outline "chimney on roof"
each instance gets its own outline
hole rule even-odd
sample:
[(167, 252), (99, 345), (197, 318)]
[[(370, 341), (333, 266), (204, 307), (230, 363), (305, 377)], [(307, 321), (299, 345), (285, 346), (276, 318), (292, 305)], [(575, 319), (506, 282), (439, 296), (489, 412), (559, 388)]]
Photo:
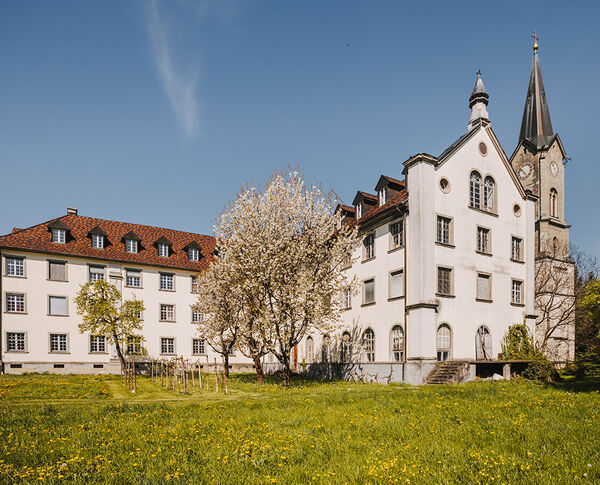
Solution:
[(78, 209), (76, 208), (71, 207), (67, 207), (67, 215), (71, 214), (76, 215), (78, 214)]

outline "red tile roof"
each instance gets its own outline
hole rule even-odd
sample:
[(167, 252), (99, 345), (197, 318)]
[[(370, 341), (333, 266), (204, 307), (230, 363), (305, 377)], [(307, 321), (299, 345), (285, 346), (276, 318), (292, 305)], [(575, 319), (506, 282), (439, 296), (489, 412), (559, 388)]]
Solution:
[[(215, 237), (174, 230), (142, 225), (86, 217), (73, 214), (68, 214), (59, 218), (8, 234), (0, 237), (0, 248), (6, 248), (99, 259), (196, 271), (205, 270), (214, 258), (216, 243)], [(64, 245), (51, 242), (50, 224), (61, 221), (68, 229), (70, 235)], [(108, 242), (103, 249), (93, 248), (88, 233), (97, 226), (106, 232)], [(140, 239), (138, 253), (126, 253), (123, 236), (133, 231)], [(161, 238), (167, 238), (172, 244), (169, 258), (159, 257), (154, 243)], [(193, 241), (201, 247), (201, 257), (199, 262), (190, 261), (185, 248)]]
[(381, 206), (376, 207), (367, 212), (363, 217), (358, 220), (354, 219), (347, 222), (353, 226), (357, 224), (359, 225), (367, 223), (369, 221), (379, 214), (393, 208), (399, 204), (405, 204), (408, 199), (408, 193), (406, 189), (403, 190), (394, 195), (388, 202)]

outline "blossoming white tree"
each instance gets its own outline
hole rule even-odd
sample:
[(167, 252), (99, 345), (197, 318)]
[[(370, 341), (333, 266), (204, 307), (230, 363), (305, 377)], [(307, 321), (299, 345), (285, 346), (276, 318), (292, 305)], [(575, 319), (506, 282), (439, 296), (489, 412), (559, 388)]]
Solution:
[(357, 240), (357, 229), (341, 223), (341, 215), (334, 212), (336, 200), (333, 194), (324, 192), (317, 185), (308, 185), (296, 170), (275, 173), (263, 189), (252, 185), (244, 187), (235, 199), (217, 220), (215, 231), (219, 240), (218, 259), (233, 277), (243, 304), (239, 315), (246, 314), (245, 324), (239, 328), (245, 348), (255, 342), (255, 349), (275, 355), (283, 368), (284, 384), (289, 386), (291, 371), (291, 352), (309, 331), (330, 332), (341, 311), (339, 296), (344, 288), (355, 285), (355, 281), (348, 281), (343, 272)]

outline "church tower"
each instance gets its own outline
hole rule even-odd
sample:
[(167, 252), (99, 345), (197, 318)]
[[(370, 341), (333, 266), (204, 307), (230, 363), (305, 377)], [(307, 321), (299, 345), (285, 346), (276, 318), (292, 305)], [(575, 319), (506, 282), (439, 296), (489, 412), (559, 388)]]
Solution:
[(565, 152), (559, 136), (553, 130), (538, 54), (538, 37), (534, 31), (533, 59), (523, 114), (518, 144), (511, 158), (511, 164), (524, 188), (537, 196), (535, 223), (536, 249), (535, 279), (536, 283), (536, 343), (555, 363), (563, 363), (574, 358), (574, 265), (569, 256), (569, 227), (565, 218)]

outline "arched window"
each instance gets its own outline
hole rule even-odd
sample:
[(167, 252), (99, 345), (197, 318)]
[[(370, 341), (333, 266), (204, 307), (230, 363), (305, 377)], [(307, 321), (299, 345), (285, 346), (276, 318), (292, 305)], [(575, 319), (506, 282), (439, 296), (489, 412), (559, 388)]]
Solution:
[(324, 362), (328, 362), (329, 360), (329, 356), (330, 338), (328, 335), (324, 335), (322, 342), (321, 353), (321, 361)]
[(557, 214), (557, 194), (558, 196), (556, 189), (552, 188), (550, 191), (550, 216), (553, 217), (558, 217)]
[(483, 325), (478, 328), (476, 335), (476, 360), (492, 360), (492, 344), (491, 335), (489, 329)]
[(470, 177), (470, 206), (479, 209), (481, 206), (481, 177), (479, 173), (475, 171), (472, 171)]
[(392, 361), (399, 362), (404, 360), (404, 334), (403, 329), (400, 325), (396, 325), (392, 328), (391, 335), (391, 344)]
[(445, 324), (441, 324), (438, 328), (436, 335), (437, 357), (437, 361), (445, 361), (450, 358), (451, 348), (451, 331), (449, 325)]
[(312, 337), (308, 337), (306, 340), (306, 359), (307, 363), (313, 363), (314, 361), (314, 342)]
[(494, 192), (495, 184), (494, 179), (490, 176), (486, 176), (484, 181), (483, 196), (483, 208), (488, 211), (494, 211), (494, 199), (495, 195)]
[(352, 350), (351, 343), (351, 338), (350, 333), (346, 331), (342, 335), (341, 349), (341, 353), (340, 358), (341, 362), (346, 363), (351, 361)]
[(363, 345), (364, 357), (365, 361), (370, 362), (374, 362), (375, 358), (375, 340), (374, 331), (369, 327), (363, 334)]

